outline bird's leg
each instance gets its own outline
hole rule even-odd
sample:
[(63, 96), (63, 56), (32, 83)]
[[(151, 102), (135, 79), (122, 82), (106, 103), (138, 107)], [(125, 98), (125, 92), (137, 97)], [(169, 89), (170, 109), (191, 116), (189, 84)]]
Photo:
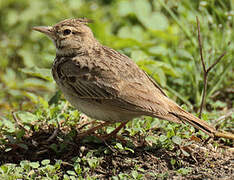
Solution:
[(122, 128), (126, 125), (128, 121), (124, 121), (126, 122), (123, 122), (114, 130), (110, 133), (100, 137), (99, 138), (104, 141), (105, 140), (106, 140), (114, 136), (116, 136), (116, 135), (120, 130)]
[(106, 122), (104, 123), (103, 123), (95, 127), (91, 128), (84, 132), (79, 134), (78, 137), (83, 137), (90, 134), (103, 127), (107, 125), (112, 124), (111, 122)]

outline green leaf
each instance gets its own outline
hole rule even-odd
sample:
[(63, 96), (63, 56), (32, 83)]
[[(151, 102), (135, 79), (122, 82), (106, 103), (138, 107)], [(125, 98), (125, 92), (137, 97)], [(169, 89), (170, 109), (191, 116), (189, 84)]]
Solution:
[(137, 179), (138, 175), (138, 172), (134, 170), (131, 172), (133, 178), (136, 179)]
[(163, 56), (167, 55), (168, 50), (163, 46), (155, 46), (151, 47), (147, 50), (151, 53), (157, 55), (165, 55)]
[(38, 104), (38, 97), (35, 93), (25, 92), (27, 91), (23, 92), (24, 96), (25, 96), (31, 100), (32, 102), (36, 104), (37, 102)]
[(158, 138), (154, 136), (147, 136), (145, 139), (146, 141), (150, 143), (157, 144)]
[(134, 61), (138, 63), (138, 61), (141, 61), (147, 59), (148, 57), (146, 53), (142, 51), (138, 50), (133, 50), (131, 53), (131, 57)]
[(182, 149), (181, 148), (182, 153), (186, 156), (189, 157), (191, 155), (189, 153)]
[(120, 1), (118, 5), (118, 14), (121, 16), (125, 16), (130, 14), (134, 12), (132, 7), (132, 3), (128, 1)]
[(22, 73), (23, 72), (24, 73), (32, 76), (41, 78), (52, 82), (53, 80), (51, 72), (51, 70), (46, 68), (30, 67), (32, 68), (24, 68), (20, 69)]
[(170, 162), (173, 167), (176, 163), (176, 160), (172, 158), (171, 157), (171, 161)]
[(8, 152), (12, 150), (12, 148), (7, 148), (6, 147), (5, 152)]
[(157, 82), (160, 83), (161, 86), (164, 87), (166, 86), (166, 79), (167, 81), (164, 71), (160, 68), (154, 68), (152, 71), (153, 78), (156, 79)]
[(177, 172), (183, 175), (185, 175), (192, 171), (191, 168), (179, 168), (181, 169), (177, 170)]
[(119, 143), (115, 143), (117, 144), (114, 146), (121, 150), (124, 150), (123, 146), (121, 146), (123, 145)]
[(30, 124), (33, 122), (34, 122), (38, 121), (38, 117), (35, 115), (29, 112), (21, 111), (17, 112), (16, 112), (18, 117), (19, 117), (22, 122)]
[(79, 9), (82, 5), (82, 1), (78, 0), (69, 0), (68, 2), (67, 0), (68, 7), (69, 5), (69, 9), (70, 9), (73, 10), (71, 9), (75, 10)]
[(129, 38), (140, 42), (143, 42), (144, 38), (144, 35), (143, 28), (139, 26), (123, 26), (118, 32), (118, 36), (121, 38), (127, 38), (125, 39)]
[(44, 159), (46, 160), (42, 160), (41, 163), (42, 165), (46, 165), (50, 164), (50, 160), (48, 159)]
[(39, 162), (30, 162), (29, 165), (33, 168), (38, 168), (40, 166)]
[(150, 2), (146, 0), (137, 0), (133, 1), (134, 5), (134, 9), (137, 17), (145, 27), (151, 30), (165, 30), (168, 26), (168, 20), (162, 13), (158, 12), (152, 12), (152, 8)]
[(74, 168), (75, 172), (79, 175), (82, 173), (82, 169), (79, 163), (75, 163)]
[(172, 139), (173, 142), (178, 145), (181, 145), (182, 141), (182, 139), (178, 136), (173, 136)]
[(32, 78), (28, 78), (23, 82), (23, 86), (26, 87), (28, 88), (26, 89), (42, 89), (49, 90), (53, 91), (55, 88), (53, 83), (46, 81), (48, 82), (44, 81), (46, 80), (40, 79), (34, 77)]
[(108, 134), (111, 133), (114, 129), (115, 131), (115, 128), (110, 126), (111, 127), (107, 127), (106, 130), (106, 131)]
[(147, 0), (135, 0), (133, 1), (132, 1), (135, 13), (139, 20), (140, 19), (143, 17), (144, 18), (150, 17), (149, 16), (151, 12), (151, 8), (152, 9), (149, 1)]
[(5, 117), (0, 117), (1, 122), (6, 128), (7, 126), (7, 131), (10, 132), (15, 132), (16, 128), (15, 130), (15, 124), (8, 119), (4, 118)]
[(132, 153), (134, 153), (134, 150), (130, 148), (126, 147), (124, 149), (131, 152)]
[(24, 61), (24, 64), (28, 67), (33, 67), (34, 65), (33, 61), (31, 60), (35, 58), (34, 57), (32, 53), (26, 49), (21, 49), (17, 52), (20, 54)]
[[(54, 166), (55, 170), (59, 170), (61, 168), (62, 160), (57, 160)], [(46, 161), (46, 163), (47, 163), (47, 162)]]
[(162, 31), (167, 29), (168, 27), (168, 20), (162, 13), (156, 12), (151, 13), (149, 16), (142, 17), (139, 19), (143, 25), (147, 28), (151, 30), (158, 30)]
[(69, 170), (68, 169), (67, 174), (71, 175), (76, 176), (76, 173), (73, 171)]
[(193, 60), (194, 59), (190, 52), (184, 49), (178, 49), (177, 52), (179, 56), (185, 58), (186, 59)]
[(163, 135), (160, 135), (159, 140), (160, 142), (164, 142), (168, 139), (167, 136)]

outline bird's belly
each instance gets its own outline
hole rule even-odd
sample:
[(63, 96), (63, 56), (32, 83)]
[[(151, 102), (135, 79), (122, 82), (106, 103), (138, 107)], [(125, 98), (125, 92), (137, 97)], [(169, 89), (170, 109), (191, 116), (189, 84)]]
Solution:
[(131, 113), (119, 110), (118, 108), (112, 107), (104, 103), (95, 102), (95, 101), (87, 99), (83, 99), (69, 93), (71, 91), (69, 91), (63, 87), (59, 87), (62, 91), (66, 100), (68, 100), (71, 104), (72, 105), (80, 111), (84, 113), (88, 116), (95, 119), (100, 120), (111, 122), (120, 122), (130, 120), (138, 115), (135, 114), (131, 114)]

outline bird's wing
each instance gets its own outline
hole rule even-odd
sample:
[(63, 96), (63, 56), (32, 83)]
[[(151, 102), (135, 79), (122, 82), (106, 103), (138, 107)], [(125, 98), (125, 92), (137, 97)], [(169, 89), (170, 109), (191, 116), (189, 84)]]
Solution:
[(61, 74), (64, 74), (64, 83), (66, 83), (76, 96), (85, 99), (99, 99), (107, 102), (113, 106), (134, 112), (140, 112), (145, 115), (154, 113), (160, 115), (167, 114), (168, 110), (163, 97), (167, 96), (155, 82), (128, 57), (116, 51), (106, 47), (104, 47), (104, 54), (95, 60), (99, 62), (92, 63), (93, 59), (91, 60), (86, 57), (76, 57), (63, 63), (60, 67)]
[(59, 66), (58, 64), (56, 68), (57, 75), (54, 75), (55, 79), (59, 79), (59, 83), (62, 83), (62, 86), (68, 89), (69, 89), (69, 93), (82, 99), (111, 99), (112, 95), (107, 91), (105, 87), (99, 87), (102, 85), (97, 85), (96, 80), (98, 77), (94, 70), (95, 69), (90, 67), (86, 60), (86, 58), (81, 56), (82, 57), (76, 57), (72, 58), (66, 57), (66, 59), (64, 60), (60, 60)]
[(130, 108), (137, 109), (143, 111), (152, 115), (152, 113), (156, 114), (160, 114), (160, 115), (168, 113), (168, 106), (165, 101), (165, 98), (168, 99), (162, 89), (157, 84), (147, 73), (140, 69), (134, 61), (128, 57), (114, 50), (104, 46), (105, 57), (111, 64), (110, 68), (114, 75), (113, 76), (119, 77), (118, 82), (118, 98), (123, 102), (127, 104), (131, 104)]

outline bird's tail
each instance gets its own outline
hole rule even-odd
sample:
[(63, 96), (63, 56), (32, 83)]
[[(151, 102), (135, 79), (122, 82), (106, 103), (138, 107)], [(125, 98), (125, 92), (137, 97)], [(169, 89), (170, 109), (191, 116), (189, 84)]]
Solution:
[(194, 127), (200, 130), (201, 130), (207, 134), (212, 137), (215, 135), (216, 131), (216, 130), (205, 121), (198, 118), (192, 114), (183, 110), (179, 112), (170, 112), (170, 114), (171, 114), (179, 119), (183, 122), (188, 123)]
[(192, 114), (184, 110), (171, 100), (167, 98), (166, 103), (167, 101), (166, 105), (164, 104), (167, 110), (167, 115), (161, 116), (161, 117), (157, 115), (157, 117), (168, 120), (173, 122), (180, 123), (188, 123), (194, 127), (200, 130), (201, 130), (210, 136), (214, 137), (216, 132), (216, 130), (205, 121), (198, 118)]

